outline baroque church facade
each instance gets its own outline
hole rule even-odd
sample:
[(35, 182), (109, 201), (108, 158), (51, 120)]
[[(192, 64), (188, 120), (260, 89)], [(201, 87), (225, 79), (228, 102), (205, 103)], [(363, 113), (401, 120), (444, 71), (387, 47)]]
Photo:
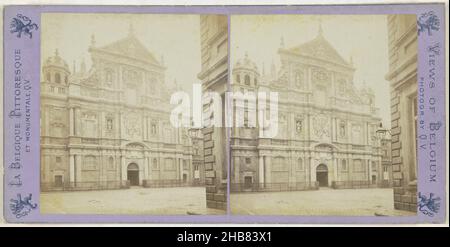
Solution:
[(185, 184), (201, 177), (192, 165), (192, 144), (186, 128), (174, 128), (169, 121), (170, 112), (172, 108), (169, 101), (171, 92), (177, 90), (177, 85), (169, 86), (165, 81), (165, 67), (163, 61), (155, 58), (136, 37), (131, 28), (129, 33), (125, 38), (98, 48), (93, 35), (89, 49), (92, 61), (92, 67), (88, 70), (83, 62), (78, 70), (73, 66), (72, 70), (58, 53), (43, 62), (41, 82), (41, 187), (43, 191), (61, 188), (68, 189), (110, 189), (127, 187), (131, 185), (156, 186), (171, 184)]
[[(283, 40), (278, 51), (282, 65), (278, 71), (273, 64), (269, 73), (259, 70), (257, 65), (246, 54), (244, 58), (237, 61), (232, 70), (232, 92), (278, 92), (278, 132), (274, 138), (263, 138), (259, 136), (259, 126), (250, 126), (248, 118), (250, 109), (245, 110), (243, 117), (244, 127), (233, 128), (231, 136), (231, 191), (268, 190), (293, 190), (316, 189), (320, 186), (327, 186), (335, 188), (353, 188), (371, 186), (377, 186), (383, 178), (381, 143), (376, 137), (376, 131), (381, 119), (374, 104), (375, 95), (371, 89), (365, 86), (361, 89), (356, 88), (353, 82), (354, 68), (352, 62), (343, 59), (327, 40), (321, 30), (313, 40), (291, 48), (285, 48)], [(269, 115), (270, 109), (265, 114)]]

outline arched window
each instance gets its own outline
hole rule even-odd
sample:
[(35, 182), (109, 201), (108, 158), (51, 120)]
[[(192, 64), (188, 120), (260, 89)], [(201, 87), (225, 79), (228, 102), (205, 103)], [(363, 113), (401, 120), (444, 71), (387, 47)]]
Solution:
[(59, 84), (60, 82), (61, 84), (61, 75), (58, 73), (56, 73), (55, 76), (55, 82)]
[(346, 171), (347, 171), (347, 166), (346, 161), (344, 158), (341, 162), (341, 170)]
[(46, 75), (46, 81), (49, 82), (50, 82), (51, 78), (51, 76), (49, 72), (47, 72)]
[(258, 82), (256, 77), (255, 79), (254, 77), (254, 82), (255, 86), (256, 86)]
[(250, 76), (249, 75), (245, 75), (244, 80), (245, 85), (250, 85)]
[(239, 73), (236, 77), (236, 82), (238, 83), (242, 82), (240, 80), (240, 76)]
[(68, 82), (68, 76), (66, 75), (64, 80), (66, 85)]
[(303, 161), (302, 158), (299, 158), (297, 164), (297, 170), (303, 171), (304, 169)]

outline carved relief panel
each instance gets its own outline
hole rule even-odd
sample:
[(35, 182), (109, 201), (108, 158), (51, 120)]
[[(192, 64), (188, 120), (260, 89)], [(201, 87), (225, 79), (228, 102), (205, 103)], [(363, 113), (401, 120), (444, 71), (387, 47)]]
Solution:
[(329, 141), (331, 136), (330, 133), (331, 128), (330, 119), (323, 113), (317, 113), (313, 118), (313, 133), (316, 138), (320, 140), (327, 141)]
[(141, 139), (142, 137), (142, 120), (140, 114), (136, 113), (130, 113), (125, 116), (125, 130), (126, 134), (129, 139)]

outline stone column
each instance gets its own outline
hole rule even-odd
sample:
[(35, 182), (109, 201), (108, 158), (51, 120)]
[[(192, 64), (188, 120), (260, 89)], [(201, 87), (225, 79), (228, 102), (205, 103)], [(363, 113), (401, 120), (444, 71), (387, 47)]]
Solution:
[(311, 183), (316, 182), (316, 178), (315, 167), (314, 167), (315, 165), (313, 159), (313, 158), (315, 155), (316, 154), (312, 154), (311, 160), (310, 171), (311, 179)]
[(69, 159), (69, 179), (71, 186), (73, 186), (75, 181), (75, 156), (72, 154), (70, 154)]
[(46, 136), (47, 134), (47, 129), (48, 125), (47, 118), (47, 111), (48, 111), (47, 107), (41, 107), (42, 111), (41, 112), (41, 121), (43, 122), (40, 122), (41, 126), (41, 136)]
[(152, 170), (151, 165), (151, 161), (152, 163), (151, 159), (152, 161), (151, 157), (147, 157), (147, 164), (146, 162), (147, 170), (147, 179), (149, 179), (150, 181), (151, 177), (151, 168)]
[(145, 153), (145, 156), (143, 162), (143, 167), (144, 179), (147, 180), (148, 180), (148, 162), (149, 156), (148, 158), (148, 153)]
[(180, 171), (179, 162), (179, 158), (175, 158), (176, 172), (176, 179), (178, 179), (179, 181), (180, 177)]
[(353, 171), (354, 167), (353, 160), (353, 156), (349, 156), (347, 161), (348, 165), (347, 164), (348, 168), (348, 181), (354, 180), (353, 179)]
[(82, 182), (82, 156), (80, 155), (74, 155), (75, 157), (75, 183), (77, 184)]
[(127, 170), (125, 161), (125, 157), (122, 153), (121, 158), (121, 179), (122, 181), (126, 181), (127, 179)]
[(335, 182), (338, 181), (338, 160), (339, 159), (335, 158), (333, 160), (334, 165), (333, 163), (334, 176), (334, 180)]
[(72, 108), (69, 108), (69, 136), (73, 136), (75, 132), (74, 133), (75, 128), (74, 123), (74, 108), (70, 107)]
[(124, 120), (123, 114), (122, 110), (119, 114), (120, 131), (120, 137), (123, 138), (125, 137)]
[(74, 109), (74, 134), (77, 136), (81, 136), (81, 122), (80, 107), (79, 109), (78, 107)]
[(239, 177), (240, 171), (240, 163), (238, 161), (239, 157), (232, 157), (234, 158), (233, 161), (234, 173), (234, 177), (235, 183), (240, 183), (240, 175)]
[(148, 133), (147, 122), (147, 116), (144, 116), (142, 120), (143, 130), (143, 140), (148, 140), (148, 135), (147, 131)]
[(266, 181), (265, 179), (266, 185), (271, 183), (271, 158), (270, 156), (266, 156)]
[(264, 179), (265, 175), (264, 166), (264, 156), (260, 156), (259, 159), (259, 182), (260, 186), (264, 187), (264, 183), (265, 183)]
[(184, 168), (184, 159), (182, 158), (180, 158), (180, 180), (184, 179), (183, 178)]
[(332, 129), (331, 138), (332, 142), (337, 140), (336, 136), (337, 129), (336, 122), (336, 118), (334, 117), (331, 118), (332, 124)]

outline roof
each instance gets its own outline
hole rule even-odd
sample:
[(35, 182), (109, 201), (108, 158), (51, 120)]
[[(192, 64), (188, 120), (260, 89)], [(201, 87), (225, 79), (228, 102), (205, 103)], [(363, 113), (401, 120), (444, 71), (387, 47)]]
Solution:
[(58, 50), (56, 48), (54, 55), (55, 56), (48, 57), (45, 61), (45, 65), (43, 66), (52, 66), (61, 67), (67, 70), (69, 70), (68, 64), (67, 64), (65, 60), (60, 57), (59, 54)]

